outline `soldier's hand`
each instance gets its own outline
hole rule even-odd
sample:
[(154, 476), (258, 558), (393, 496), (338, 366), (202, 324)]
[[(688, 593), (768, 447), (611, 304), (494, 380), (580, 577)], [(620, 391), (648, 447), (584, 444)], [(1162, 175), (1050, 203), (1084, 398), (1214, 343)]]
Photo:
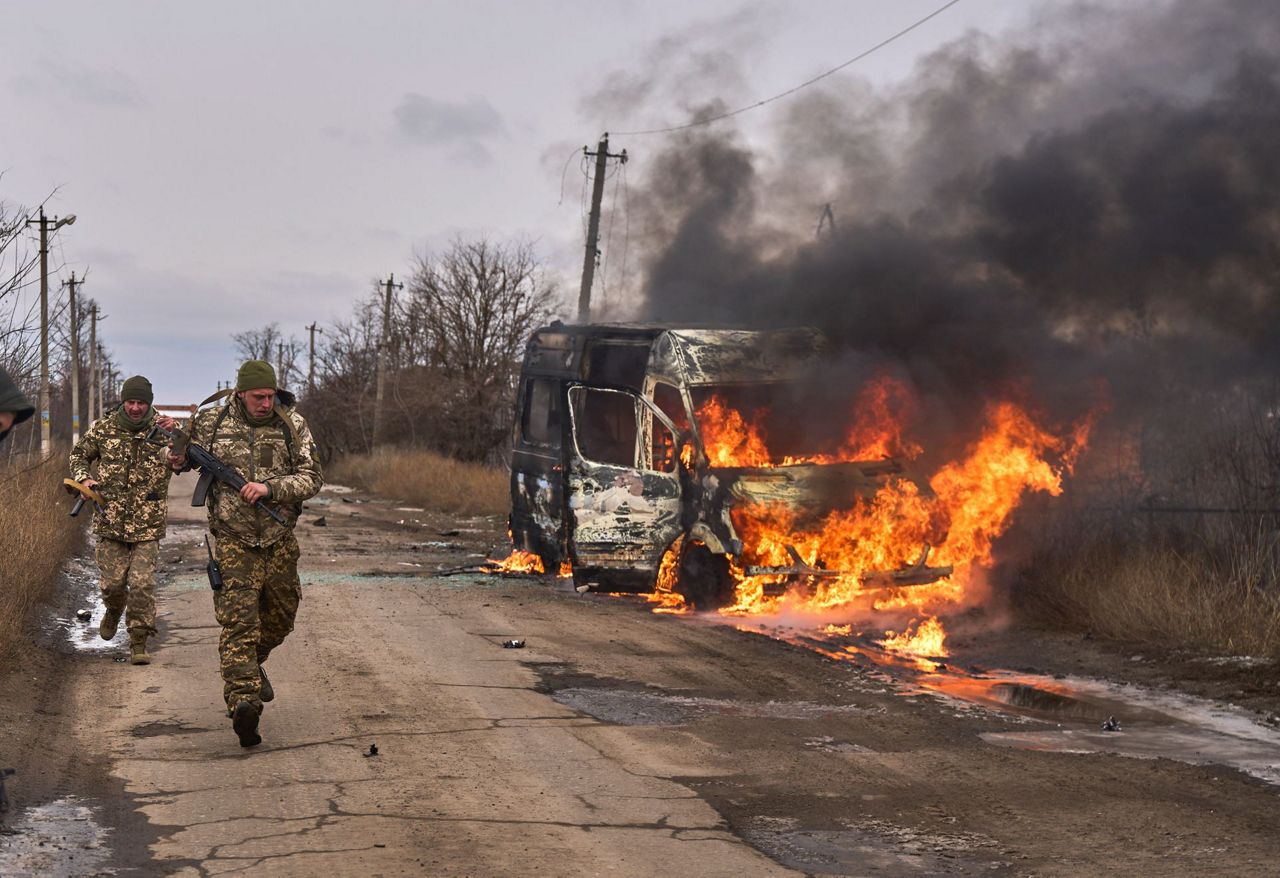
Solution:
[(163, 415), (157, 415), (156, 421), (159, 426), (167, 431), (172, 431), (177, 422), (174, 418)]
[(269, 489), (267, 485), (263, 483), (253, 482), (248, 482), (240, 489), (240, 494), (243, 500), (247, 503), (252, 504), (269, 496)]
[(187, 465), (187, 458), (186, 454), (179, 455), (169, 451), (167, 455), (168, 461), (172, 469), (176, 471), (180, 471)]
[(99, 483), (96, 479), (91, 478), (87, 478), (80, 483), (88, 489), (92, 489), (96, 488)]

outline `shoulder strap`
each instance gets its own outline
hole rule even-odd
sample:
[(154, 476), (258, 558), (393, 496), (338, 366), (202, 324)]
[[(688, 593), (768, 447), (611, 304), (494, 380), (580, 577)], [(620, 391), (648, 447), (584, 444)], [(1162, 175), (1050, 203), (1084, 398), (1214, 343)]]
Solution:
[(219, 429), (230, 410), (230, 406), (223, 406), (214, 421), (214, 424), (210, 435), (209, 446), (210, 452), (215, 443), (217, 434)]
[(198, 404), (197, 409), (202, 408), (210, 403), (223, 399), (235, 392), (232, 388), (226, 388), (226, 389), (218, 391), (208, 397), (200, 403)]
[(274, 410), (285, 426), (285, 442), (289, 455), (290, 467), (296, 466), (295, 448), (300, 442), (296, 426), (293, 422), (288, 412), (278, 401), (274, 406)]

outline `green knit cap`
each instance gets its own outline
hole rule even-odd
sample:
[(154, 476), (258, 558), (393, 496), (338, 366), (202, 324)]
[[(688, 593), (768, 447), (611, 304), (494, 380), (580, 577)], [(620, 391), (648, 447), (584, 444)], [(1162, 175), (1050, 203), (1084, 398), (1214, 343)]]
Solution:
[(243, 363), (237, 374), (236, 391), (240, 392), (261, 389), (277, 390), (276, 373), (270, 363), (262, 360), (250, 360)]
[(148, 379), (140, 375), (136, 375), (129, 378), (124, 382), (120, 401), (142, 401), (149, 405), (153, 403), (154, 396), (152, 386)]
[[(34, 414), (34, 408), (9, 375), (4, 369), (0, 368), (0, 412), (15, 412), (14, 426), (24, 421)], [(0, 439), (5, 434), (0, 432)]]

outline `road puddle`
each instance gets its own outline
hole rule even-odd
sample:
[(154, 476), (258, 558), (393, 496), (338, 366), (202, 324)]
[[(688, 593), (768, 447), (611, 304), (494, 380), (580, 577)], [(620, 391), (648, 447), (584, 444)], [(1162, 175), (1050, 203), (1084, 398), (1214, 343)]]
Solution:
[(30, 808), (8, 823), (0, 833), (0, 875), (38, 875), (47, 878), (64, 878), (102, 873), (110, 854), (106, 841), (109, 830), (99, 825), (92, 809), (79, 799), (68, 797), (43, 805)]
[(553, 690), (551, 694), (555, 700), (581, 713), (587, 714), (603, 722), (621, 725), (682, 725), (700, 717), (712, 715), (785, 719), (810, 719), (838, 715), (865, 715), (873, 711), (853, 705), (837, 705), (781, 701), (753, 702), (675, 695), (669, 693), (622, 689), (577, 687)]
[(742, 836), (752, 845), (783, 865), (808, 874), (900, 876), (937, 875), (1002, 875), (1011, 873), (1010, 864), (997, 858), (995, 840), (975, 834), (929, 834), (872, 820), (830, 828), (805, 828), (793, 819), (778, 817), (757, 817), (741, 829)]
[[(1259, 723), (1255, 715), (1241, 708), (1192, 696), (1082, 678), (1031, 678), (1020, 674), (1016, 682), (1000, 682), (997, 674), (989, 692), (1031, 691), (1051, 694), (1065, 710), (1046, 710), (1046, 700), (1038, 695), (1008, 706), (1034, 719), (1059, 717), (1056, 727), (983, 733), (981, 737), (991, 744), (1033, 750), (1079, 753), (1105, 753), (1135, 758), (1165, 758), (1198, 765), (1221, 765), (1238, 770), (1269, 783), (1280, 785), (1280, 732)], [(955, 698), (949, 683), (937, 689)], [(920, 681), (928, 688), (932, 681)]]
[(835, 634), (828, 630), (741, 624), (737, 627), (808, 648), (826, 657), (859, 665), (870, 680), (904, 696), (932, 695), (943, 699), (961, 711), (984, 711), (1027, 725), (1024, 729), (983, 732), (979, 737), (993, 745), (1043, 751), (1111, 754), (1135, 758), (1165, 758), (1198, 765), (1220, 765), (1236, 769), (1269, 783), (1280, 785), (1280, 730), (1264, 725), (1256, 714), (1235, 706), (1180, 693), (1081, 677), (1028, 674), (1002, 670), (966, 669), (963, 656), (923, 657), (891, 653), (848, 626)]
[(74, 596), (80, 608), (68, 616), (56, 616), (46, 623), (61, 639), (65, 639), (76, 651), (96, 654), (117, 651), (127, 642), (127, 634), (122, 623), (112, 641), (103, 641), (99, 636), (98, 631), (105, 609), (98, 597), (97, 581), (98, 577), (96, 566), (90, 557), (75, 557), (70, 560), (63, 569), (64, 586), (68, 593)]

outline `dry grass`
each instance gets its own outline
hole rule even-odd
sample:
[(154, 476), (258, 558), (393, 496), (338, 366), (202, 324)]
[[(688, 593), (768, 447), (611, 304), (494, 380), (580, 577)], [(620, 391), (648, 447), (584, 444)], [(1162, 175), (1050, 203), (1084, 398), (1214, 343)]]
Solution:
[(426, 450), (391, 450), (370, 455), (347, 456), (327, 468), (326, 478), (332, 482), (353, 484), (374, 493), (435, 511), (473, 515), (504, 514), (510, 509), (509, 476), (508, 471), (472, 463), (465, 463)]
[(1198, 649), (1220, 655), (1252, 655), (1280, 659), (1280, 562), (1277, 532), (1260, 529), (1254, 532), (1244, 531), (1214, 546), (1187, 540), (1156, 539), (1140, 541), (1099, 538), (1060, 542), (1056, 547), (1039, 553), (1019, 589), (1018, 604), (1023, 617), (1038, 623), (1075, 630), (1088, 630), (1104, 637), (1154, 646)]
[(84, 542), (83, 514), (78, 521), (67, 516), (71, 503), (60, 484), (67, 464), (65, 453), (57, 449), (50, 458), (28, 470), (0, 471), (0, 657), (7, 659), (24, 643), (33, 613), (51, 597), (62, 565)]

